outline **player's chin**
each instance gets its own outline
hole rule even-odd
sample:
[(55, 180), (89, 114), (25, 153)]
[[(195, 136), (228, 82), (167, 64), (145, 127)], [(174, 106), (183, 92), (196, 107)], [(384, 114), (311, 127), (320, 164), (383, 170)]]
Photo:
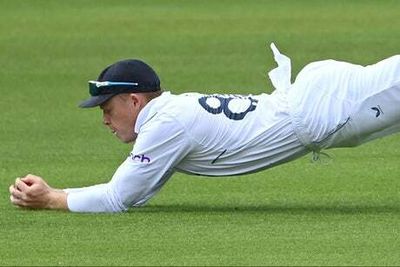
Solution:
[(131, 143), (135, 141), (136, 139), (136, 135), (134, 136), (116, 136), (124, 143)]

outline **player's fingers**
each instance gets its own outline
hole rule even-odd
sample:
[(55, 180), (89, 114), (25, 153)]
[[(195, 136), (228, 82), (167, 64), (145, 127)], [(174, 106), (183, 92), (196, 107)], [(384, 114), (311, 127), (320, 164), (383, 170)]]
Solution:
[(13, 205), (14, 203), (14, 199), (13, 195), (10, 195), (10, 201)]
[(11, 190), (11, 195), (15, 198), (23, 200), (28, 200), (26, 199), (26, 195), (25, 193), (15, 189), (15, 188)]
[(29, 185), (33, 184), (39, 181), (41, 178), (37, 176), (30, 174), (27, 175), (21, 179), (24, 182)]
[(17, 198), (12, 195), (11, 194), (10, 199), (11, 203), (17, 206), (27, 207), (26, 206), (28, 205), (22, 200)]
[(19, 178), (17, 178), (15, 184), (16, 188), (19, 190), (24, 192), (24, 191), (28, 190), (29, 186), (23, 181)]
[(12, 194), (12, 193), (15, 188), (15, 186), (14, 185), (10, 185), (9, 189), (9, 193)]
[(18, 177), (15, 179), (14, 186), (17, 190), (18, 188), (19, 190), (18, 185), (20, 182), (21, 178), (19, 177)]

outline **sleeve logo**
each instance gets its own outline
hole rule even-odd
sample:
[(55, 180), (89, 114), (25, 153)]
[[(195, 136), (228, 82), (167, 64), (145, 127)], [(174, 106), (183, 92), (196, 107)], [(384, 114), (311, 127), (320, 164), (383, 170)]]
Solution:
[(148, 157), (143, 154), (140, 155), (136, 154), (130, 153), (130, 156), (133, 161), (138, 161), (142, 163), (150, 163), (151, 161), (150, 157)]

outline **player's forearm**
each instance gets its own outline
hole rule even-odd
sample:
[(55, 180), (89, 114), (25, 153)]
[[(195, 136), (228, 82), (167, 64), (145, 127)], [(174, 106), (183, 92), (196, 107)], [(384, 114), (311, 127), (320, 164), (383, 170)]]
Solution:
[(113, 191), (108, 184), (102, 184), (84, 188), (68, 189), (64, 190), (68, 192), (67, 199), (67, 205), (69, 210), (73, 212), (92, 212), (96, 213), (105, 212), (118, 212), (125, 211), (127, 208), (119, 201), (117, 196), (112, 193)]

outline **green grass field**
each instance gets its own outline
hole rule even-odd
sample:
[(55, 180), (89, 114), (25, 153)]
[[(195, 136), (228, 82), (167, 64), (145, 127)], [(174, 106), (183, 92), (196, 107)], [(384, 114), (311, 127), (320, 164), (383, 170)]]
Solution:
[(239, 177), (214, 179), (176, 174), (147, 206), (121, 214), (76, 214), (54, 211), (31, 211), (13, 207), (9, 201), (8, 187), (16, 177), (32, 173), (43, 176), (52, 186), (59, 188), (84, 186), (108, 181), (115, 170), (131, 150), (131, 145), (123, 145), (103, 127), (99, 110), (79, 110), (76, 105), (87, 96), (87, 81), (95, 78), (106, 65), (123, 58), (140, 58), (150, 63), (160, 75), (163, 87), (175, 93), (190, 91), (208, 92), (257, 93), (273, 90), (271, 84), (266, 78), (266, 72), (275, 66), (268, 44), (274, 41), (282, 51), (292, 58), (293, 76), (306, 64), (315, 60), (333, 58), (367, 65), (400, 52), (400, 1), (99, 1), (0, 1), (0, 265), (400, 265), (400, 136), (393, 136), (353, 149), (329, 150), (332, 160), (325, 163), (310, 163), (310, 155), (294, 162), (255, 174)]

